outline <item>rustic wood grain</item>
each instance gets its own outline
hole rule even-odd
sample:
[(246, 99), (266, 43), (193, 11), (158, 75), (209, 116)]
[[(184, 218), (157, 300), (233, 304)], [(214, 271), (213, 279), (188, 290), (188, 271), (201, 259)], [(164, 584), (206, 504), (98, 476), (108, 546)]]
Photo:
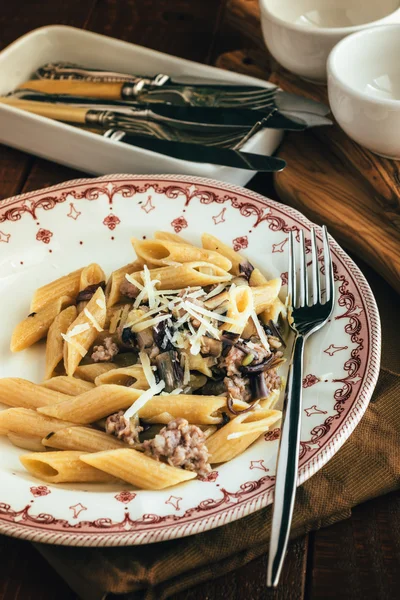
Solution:
[[(282, 172), (275, 175), (276, 188), (281, 201), (296, 207), (309, 217), (319, 223), (325, 223), (340, 243), (377, 269), (396, 290), (400, 290), (400, 163), (379, 157), (355, 143), (336, 124), (331, 127), (315, 128), (302, 134), (286, 136), (278, 152), (279, 156), (288, 161), (288, 167)], [(272, 81), (287, 91), (304, 95), (328, 103), (326, 87), (310, 84), (281, 68), (261, 50), (246, 50), (242, 49), (221, 55), (217, 61), (219, 66), (249, 74)], [(254, 0), (231, 0), (229, 5), (234, 15), (241, 14), (241, 31), (247, 31), (249, 39), (254, 37), (254, 22), (259, 17)], [(235, 19), (230, 18), (231, 25), (235, 27)]]
[(308, 592), (308, 600), (333, 599), (357, 600), (366, 599), (386, 600), (398, 597), (400, 582), (400, 491), (387, 496), (368, 502), (353, 509), (351, 519), (312, 534), (314, 547)]

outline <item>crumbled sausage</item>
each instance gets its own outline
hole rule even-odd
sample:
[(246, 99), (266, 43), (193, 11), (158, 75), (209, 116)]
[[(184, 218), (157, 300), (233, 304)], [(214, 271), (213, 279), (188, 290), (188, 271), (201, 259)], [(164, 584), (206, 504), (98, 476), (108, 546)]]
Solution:
[(140, 291), (140, 289), (136, 286), (131, 283), (126, 279), (125, 278), (120, 286), (120, 293), (125, 296), (131, 298), (135, 298), (139, 295)]
[(276, 368), (266, 371), (264, 374), (266, 386), (269, 392), (271, 392), (280, 388), (281, 384), (281, 378), (278, 374)]
[(103, 345), (98, 345), (94, 346), (93, 351), (91, 357), (94, 362), (107, 362), (112, 360), (114, 356), (118, 354), (119, 350), (118, 346), (114, 343), (111, 337), (106, 337), (104, 340)]
[(114, 435), (119, 439), (131, 446), (136, 446), (139, 442), (139, 434), (143, 431), (143, 427), (132, 419), (131, 420), (125, 419), (123, 410), (118, 412), (107, 417), (105, 429), (106, 433)]
[(240, 349), (234, 346), (232, 346), (226, 356), (221, 358), (218, 365), (221, 369), (226, 369), (226, 373), (228, 377), (235, 375), (240, 375), (240, 368), (242, 364), (243, 360), (246, 355), (246, 353)]
[(234, 375), (231, 377), (224, 377), (224, 384), (229, 396), (235, 399), (247, 402), (251, 402), (252, 396), (248, 378), (243, 377), (239, 375)]
[(194, 471), (201, 477), (205, 476), (212, 470), (208, 461), (209, 455), (205, 443), (205, 436), (202, 430), (195, 425), (190, 425), (186, 419), (178, 418), (168, 423), (153, 439), (143, 442), (142, 447), (146, 454), (158, 460), (162, 457), (167, 459), (168, 464), (177, 467), (181, 467), (187, 470)]

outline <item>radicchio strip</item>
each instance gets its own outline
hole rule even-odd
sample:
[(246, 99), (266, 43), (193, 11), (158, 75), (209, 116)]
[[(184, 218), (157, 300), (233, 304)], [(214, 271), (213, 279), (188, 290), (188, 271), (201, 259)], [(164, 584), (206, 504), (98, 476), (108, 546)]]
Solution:
[(101, 281), (101, 282), (87, 286), (85, 289), (80, 291), (76, 297), (76, 302), (77, 304), (84, 301), (89, 301), (100, 286), (104, 291), (106, 285), (105, 281)]

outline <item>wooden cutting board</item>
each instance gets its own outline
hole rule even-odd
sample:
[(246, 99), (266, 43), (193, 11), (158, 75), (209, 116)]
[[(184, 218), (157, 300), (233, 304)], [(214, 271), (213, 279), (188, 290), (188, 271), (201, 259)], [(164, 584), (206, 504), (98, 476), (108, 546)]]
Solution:
[[(353, 252), (372, 266), (400, 293), (400, 163), (379, 157), (353, 142), (336, 124), (332, 127), (315, 128), (305, 132), (287, 134), (277, 154), (289, 163), (285, 170), (275, 176), (276, 191), (283, 202), (297, 208), (315, 222), (320, 224), (325, 223), (334, 237), (347, 249)], [(259, 10), (257, 0), (230, 0), (227, 7), (229, 27), (233, 30), (240, 29), (241, 38), (247, 34), (249, 49), (225, 53), (217, 59), (218, 66), (269, 80), (279, 85), (282, 89), (328, 103), (326, 87), (305, 82), (282, 68), (269, 56), (264, 44), (259, 23)]]

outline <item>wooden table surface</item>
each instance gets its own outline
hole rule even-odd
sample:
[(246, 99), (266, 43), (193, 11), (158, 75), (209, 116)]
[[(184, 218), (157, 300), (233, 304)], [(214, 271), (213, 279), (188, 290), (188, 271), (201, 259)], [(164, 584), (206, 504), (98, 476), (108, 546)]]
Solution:
[[(175, 596), (173, 600), (242, 600), (297, 600), (304, 599), (376, 600), (395, 598), (394, 589), (400, 590), (400, 559), (396, 542), (400, 535), (400, 492), (365, 503), (354, 510), (351, 519), (299, 539), (290, 545), (280, 586), (274, 592), (265, 589), (266, 557), (261, 557), (231, 574)], [(2, 4), (0, 15), (0, 49), (30, 30), (41, 26), (58, 23), (87, 29), (190, 59), (212, 64), (222, 52), (239, 49), (244, 45), (241, 35), (230, 30), (225, 18), (226, 0), (37, 0), (33, 2), (13, 0)], [(77, 597), (28, 542), (0, 536), (0, 600), (72, 600)], [(66, 180), (87, 175), (0, 145), (0, 198), (40, 188)], [(248, 186), (274, 198), (271, 177), (258, 175)]]

